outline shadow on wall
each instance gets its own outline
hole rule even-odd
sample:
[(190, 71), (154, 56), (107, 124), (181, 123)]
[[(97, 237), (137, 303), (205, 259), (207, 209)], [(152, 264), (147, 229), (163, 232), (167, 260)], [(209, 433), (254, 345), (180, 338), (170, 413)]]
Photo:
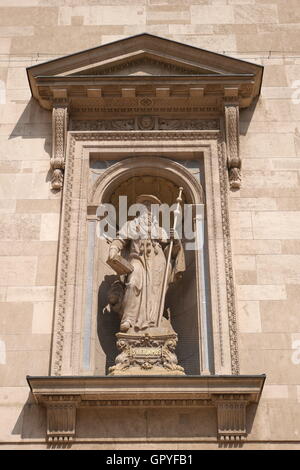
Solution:
[(30, 392), (26, 401), (12, 431), (12, 435), (20, 435), (20, 439), (33, 439), (31, 440), (40, 439), (44, 439), (46, 430), (46, 409), (42, 406), (35, 403), (34, 398)]
[(113, 282), (117, 279), (117, 275), (106, 275), (103, 282), (100, 284), (98, 292), (98, 304), (97, 327), (97, 332), (100, 344), (104, 353), (106, 358), (105, 369), (105, 373), (107, 376), (109, 367), (115, 365), (115, 359), (118, 354), (118, 351), (116, 345), (116, 335), (119, 331), (120, 319), (117, 313), (107, 309), (108, 301), (107, 294)]
[[(19, 137), (32, 140), (37, 139), (44, 139), (44, 147), (45, 153), (49, 155), (49, 159), (51, 158), (52, 144), (52, 112), (43, 109), (35, 99), (31, 97), (9, 136), (9, 140), (15, 139)], [(46, 182), (50, 181), (52, 172), (50, 169), (50, 161), (49, 163), (49, 170), (45, 177)], [(33, 151), (32, 160), (41, 158)]]
[[(254, 113), (258, 102), (259, 101), (259, 97), (258, 97), (253, 100), (252, 105), (247, 108), (240, 110), (240, 135), (241, 135), (245, 136), (247, 133)], [(242, 154), (240, 158), (243, 158)]]

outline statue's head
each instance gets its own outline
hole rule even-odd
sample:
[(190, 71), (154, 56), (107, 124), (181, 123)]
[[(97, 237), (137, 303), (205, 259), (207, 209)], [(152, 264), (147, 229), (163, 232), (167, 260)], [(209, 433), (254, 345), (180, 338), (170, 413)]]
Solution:
[(139, 204), (141, 204), (145, 206), (149, 213), (151, 210), (151, 205), (156, 204), (156, 205), (160, 205), (162, 204), (161, 202), (156, 196), (152, 195), (143, 194), (138, 196), (137, 195), (136, 202)]

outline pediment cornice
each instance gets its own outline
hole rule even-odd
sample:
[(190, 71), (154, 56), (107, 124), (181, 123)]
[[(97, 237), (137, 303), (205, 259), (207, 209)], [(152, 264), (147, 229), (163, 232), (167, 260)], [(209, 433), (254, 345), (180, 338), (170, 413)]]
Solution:
[(148, 34), (142, 34), (128, 38), (29, 67), (27, 71), (32, 93), (43, 108), (52, 109), (57, 100), (66, 99), (71, 106), (77, 106), (90, 98), (97, 98), (107, 105), (112, 99), (141, 98), (146, 97), (173, 101), (179, 98), (192, 99), (199, 103), (216, 104), (221, 112), (224, 96), (228, 95), (228, 90), (234, 88), (240, 107), (248, 107), (260, 91), (263, 67), (255, 64)]

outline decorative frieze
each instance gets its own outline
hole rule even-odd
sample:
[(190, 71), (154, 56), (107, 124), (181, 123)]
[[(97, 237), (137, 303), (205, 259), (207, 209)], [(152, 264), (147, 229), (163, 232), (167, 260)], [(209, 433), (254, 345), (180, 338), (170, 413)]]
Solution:
[(216, 130), (220, 129), (220, 123), (219, 119), (170, 119), (149, 115), (145, 115), (143, 116), (138, 116), (134, 118), (120, 119), (90, 120), (72, 120), (71, 125), (71, 130), (89, 131), (112, 130), (117, 130), (121, 131), (128, 130)]

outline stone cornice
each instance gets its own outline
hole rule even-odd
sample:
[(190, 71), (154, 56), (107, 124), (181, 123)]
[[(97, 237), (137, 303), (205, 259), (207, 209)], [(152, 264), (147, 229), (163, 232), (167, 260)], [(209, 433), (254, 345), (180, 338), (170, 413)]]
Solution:
[[(43, 108), (52, 109), (54, 100), (58, 95), (69, 99), (72, 106), (89, 97), (102, 98), (108, 100), (114, 98), (155, 97), (168, 101), (184, 97), (192, 97), (196, 101), (210, 100), (215, 103), (219, 101), (220, 115), (222, 111), (221, 103), (226, 95), (226, 87), (237, 87), (239, 107), (248, 107), (260, 92), (263, 67), (259, 65), (226, 56), (145, 33), (91, 49), (27, 68), (28, 77), (33, 95)], [(132, 69), (134, 63), (137, 69)]]
[(247, 405), (251, 403), (257, 404), (260, 398), (265, 379), (265, 375), (232, 376), (180, 376), (176, 377), (160, 376), (124, 376), (120, 377), (106, 376), (76, 377), (72, 376), (66, 377), (61, 376), (27, 377), (28, 384), (37, 403), (44, 405), (47, 409), (47, 437), (55, 440), (75, 438), (76, 432), (76, 409), (87, 407), (109, 407), (115, 409), (122, 407), (169, 407), (173, 408), (192, 407), (215, 407), (217, 411), (219, 439), (239, 440), (246, 438), (247, 433), (246, 424)]

